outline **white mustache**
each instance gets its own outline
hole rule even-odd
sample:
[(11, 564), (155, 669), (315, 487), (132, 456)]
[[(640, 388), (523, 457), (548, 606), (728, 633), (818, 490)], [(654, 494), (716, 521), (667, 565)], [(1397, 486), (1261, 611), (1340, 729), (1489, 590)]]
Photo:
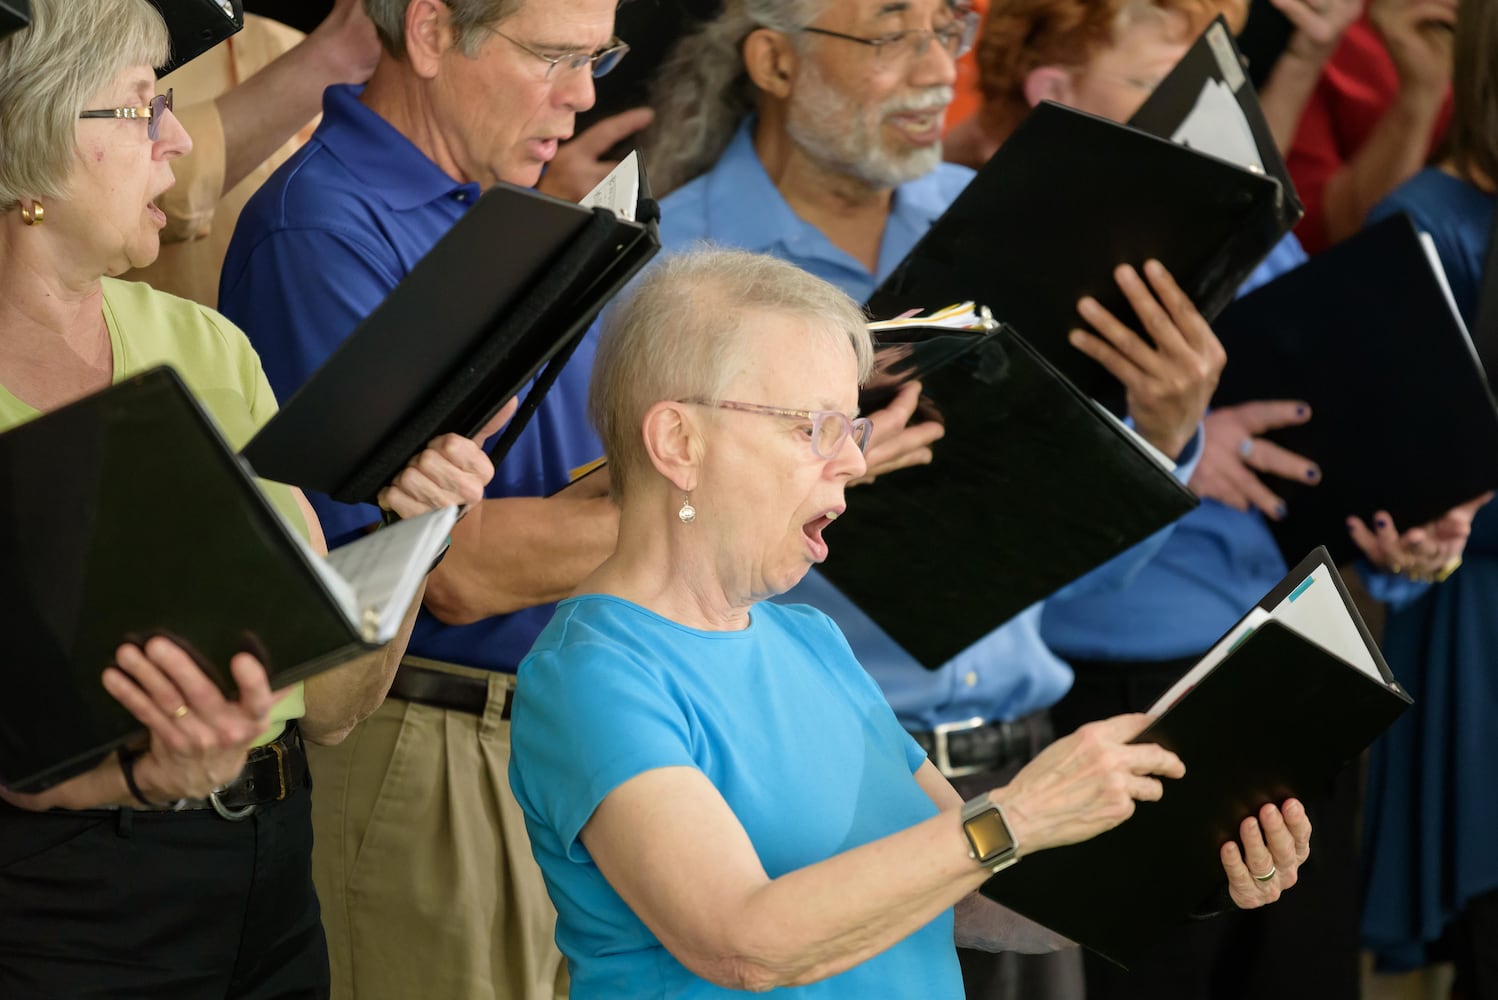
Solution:
[(918, 113), (943, 110), (953, 101), (955, 95), (954, 88), (943, 85), (927, 88), (917, 93), (893, 98), (881, 108), (881, 116), (887, 116), (908, 113)]

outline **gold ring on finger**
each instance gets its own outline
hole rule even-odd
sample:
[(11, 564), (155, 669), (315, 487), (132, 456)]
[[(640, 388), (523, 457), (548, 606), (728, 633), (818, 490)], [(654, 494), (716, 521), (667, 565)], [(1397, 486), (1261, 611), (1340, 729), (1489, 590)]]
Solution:
[(190, 708), (185, 704), (180, 704), (172, 713), (173, 718), (179, 720), (190, 714)]
[(1277, 873), (1277, 866), (1272, 866), (1268, 872), (1262, 875), (1251, 875), (1255, 880), (1262, 883), (1267, 882), (1274, 878)]

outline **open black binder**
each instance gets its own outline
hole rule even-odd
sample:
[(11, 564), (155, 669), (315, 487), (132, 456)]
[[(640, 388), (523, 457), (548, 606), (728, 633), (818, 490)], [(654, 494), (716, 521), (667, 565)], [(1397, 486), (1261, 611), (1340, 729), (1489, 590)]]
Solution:
[(637, 223), (604, 208), (588, 209), (523, 188), (500, 184), (486, 193), (353, 332), (242, 451), (259, 475), (323, 493), (347, 503), (369, 502), (431, 438), (447, 432), (473, 435), (508, 400), (541, 373), (491, 454), (497, 462), (513, 442), (599, 311), (659, 249), (655, 206), (645, 189), (642, 171)]
[(15, 31), (27, 26), (30, 22), (29, 0), (0, 0), (0, 40)]
[[(1185, 778), (1166, 781), (1162, 800), (1138, 803), (1133, 818), (1091, 840), (1030, 855), (988, 880), (982, 893), (1123, 965), (1149, 948), (1164, 930), (1186, 921), (1223, 884), (1219, 845), (1237, 837), (1238, 824), (1266, 803), (1317, 791), (1384, 731), (1409, 705), (1352, 602), (1326, 550), (1318, 549), (1305, 559), (1224, 638), (1220, 661), (1163, 711), (1134, 742), (1157, 743), (1179, 754), (1186, 766)], [(1309, 638), (1299, 630), (1309, 617), (1317, 630)]]
[(156, 68), (158, 77), (168, 74), (241, 30), (244, 25), (243, 0), (150, 0), (160, 12), (168, 27), (171, 41), (168, 62), (163, 66)]
[(1357, 554), (1344, 523), (1349, 514), (1368, 519), (1378, 510), (1388, 510), (1400, 531), (1421, 524), (1498, 485), (1498, 410), (1468, 335), (1432, 260), (1408, 216), (1383, 220), (1241, 299), (1220, 316), (1216, 328), (1230, 358), (1213, 400), (1217, 406), (1264, 399), (1303, 399), (1311, 405), (1312, 419), (1304, 425), (1272, 431), (1268, 438), (1320, 464), (1323, 475), (1316, 486), (1274, 479), (1271, 485), (1286, 501), (1288, 517), (1270, 525), (1282, 552), (1293, 553), (1324, 544), (1338, 561)]
[(1265, 118), (1241, 54), (1224, 17), (1219, 14), (1128, 122), (1135, 129), (1175, 141), (1275, 178), (1279, 183), (1281, 195), (1277, 214), (1282, 231), (1288, 232), (1304, 214), (1304, 208)]
[(85, 769), (141, 727), (103, 688), (99, 678), (120, 643), (166, 634), (193, 652), (209, 676), (228, 694), (235, 689), (227, 665), (235, 652), (251, 651), (262, 659), (276, 688), (311, 675), (382, 644), (345, 612), (313, 562), (317, 557), (294, 536), (171, 368), (156, 368), (0, 434), (0, 626), (10, 643), (0, 715), (0, 783), (19, 791), (38, 791)]
[[(986, 331), (909, 327), (878, 333), (883, 372), (859, 398), (862, 410), (880, 407), (903, 380), (921, 378), (925, 403), (947, 424), (937, 461), (860, 487), (851, 495), (849, 512), (830, 530), (833, 554), (820, 571), (918, 661), (933, 670), (1016, 614), (1172, 522), (1196, 506), (1196, 497), (1128, 430), (1078, 390), (1010, 328), (994, 324)], [(891, 586), (888, 560), (896, 550), (905, 586)]]
[(1208, 319), (1229, 302), (1239, 286), (1286, 231), (1278, 208), (1285, 197), (1278, 181), (1159, 137), (1047, 101), (1037, 106), (866, 303), (873, 317), (885, 318), (931, 303), (974, 299), (987, 303), (1083, 392), (1115, 405), (1122, 401), (1122, 389), (1107, 371), (1070, 345), (1066, 334), (1083, 324), (1075, 304), (1087, 294), (1141, 330), (1112, 275), (1118, 264), (1160, 259)]

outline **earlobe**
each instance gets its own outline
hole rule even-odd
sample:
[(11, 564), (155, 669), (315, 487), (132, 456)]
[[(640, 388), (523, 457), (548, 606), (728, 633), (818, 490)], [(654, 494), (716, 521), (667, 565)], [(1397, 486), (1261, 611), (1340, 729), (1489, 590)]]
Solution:
[(1024, 83), (1024, 93), (1027, 104), (1033, 107), (1046, 100), (1068, 105), (1073, 104), (1073, 90), (1071, 76), (1067, 70), (1057, 66), (1041, 66), (1031, 71), (1026, 77)]
[(760, 90), (769, 95), (783, 100), (789, 97), (797, 68), (798, 58), (796, 51), (783, 33), (765, 28), (760, 28), (752, 31), (743, 44), (743, 61), (752, 82)]

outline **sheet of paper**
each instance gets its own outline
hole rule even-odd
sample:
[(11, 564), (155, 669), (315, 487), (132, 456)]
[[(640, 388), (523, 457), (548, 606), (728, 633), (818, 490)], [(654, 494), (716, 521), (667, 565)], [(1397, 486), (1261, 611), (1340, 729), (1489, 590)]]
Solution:
[(1483, 365), (1472, 338), (1455, 298), (1434, 241), (1428, 232), (1420, 232), (1420, 241), (1457, 325), (1471, 354), (1479, 369), (1483, 369)]
[(1093, 400), (1089, 400), (1096, 411), (1104, 416), (1124, 433), (1137, 442), (1146, 453), (1164, 469), (1173, 474), (1176, 470), (1177, 466), (1176, 462), (1162, 452), (1109, 409)]
[(579, 203), (583, 208), (604, 207), (614, 212), (625, 221), (634, 221), (639, 198), (640, 177), (638, 152), (632, 151), (590, 192)]
[(1225, 636), (1185, 675), (1160, 696), (1147, 712), (1152, 716), (1159, 716), (1197, 684), (1233, 650), (1264, 622), (1270, 620), (1271, 614), (1256, 606), (1239, 625)]
[(910, 327), (964, 330), (977, 330), (992, 329), (998, 326), (987, 307), (978, 306), (973, 302), (969, 301), (952, 305), (928, 314), (920, 310), (913, 310), (906, 314), (892, 319), (868, 323), (868, 329), (872, 333)]
[(1176, 143), (1204, 152), (1262, 174), (1265, 169), (1250, 126), (1231, 89), (1220, 80), (1207, 80), (1195, 104), (1172, 137)]
[(353, 592), (358, 613), (353, 622), (367, 643), (384, 643), (392, 638), (423, 577), (446, 543), (446, 539), (457, 516), (457, 507), (445, 507), (380, 529), (329, 553), (327, 562)]
[(1332, 654), (1363, 671), (1381, 684), (1384, 679), (1353, 620), (1340, 593), (1331, 579), (1329, 568), (1320, 566), (1271, 612), (1274, 619)]

